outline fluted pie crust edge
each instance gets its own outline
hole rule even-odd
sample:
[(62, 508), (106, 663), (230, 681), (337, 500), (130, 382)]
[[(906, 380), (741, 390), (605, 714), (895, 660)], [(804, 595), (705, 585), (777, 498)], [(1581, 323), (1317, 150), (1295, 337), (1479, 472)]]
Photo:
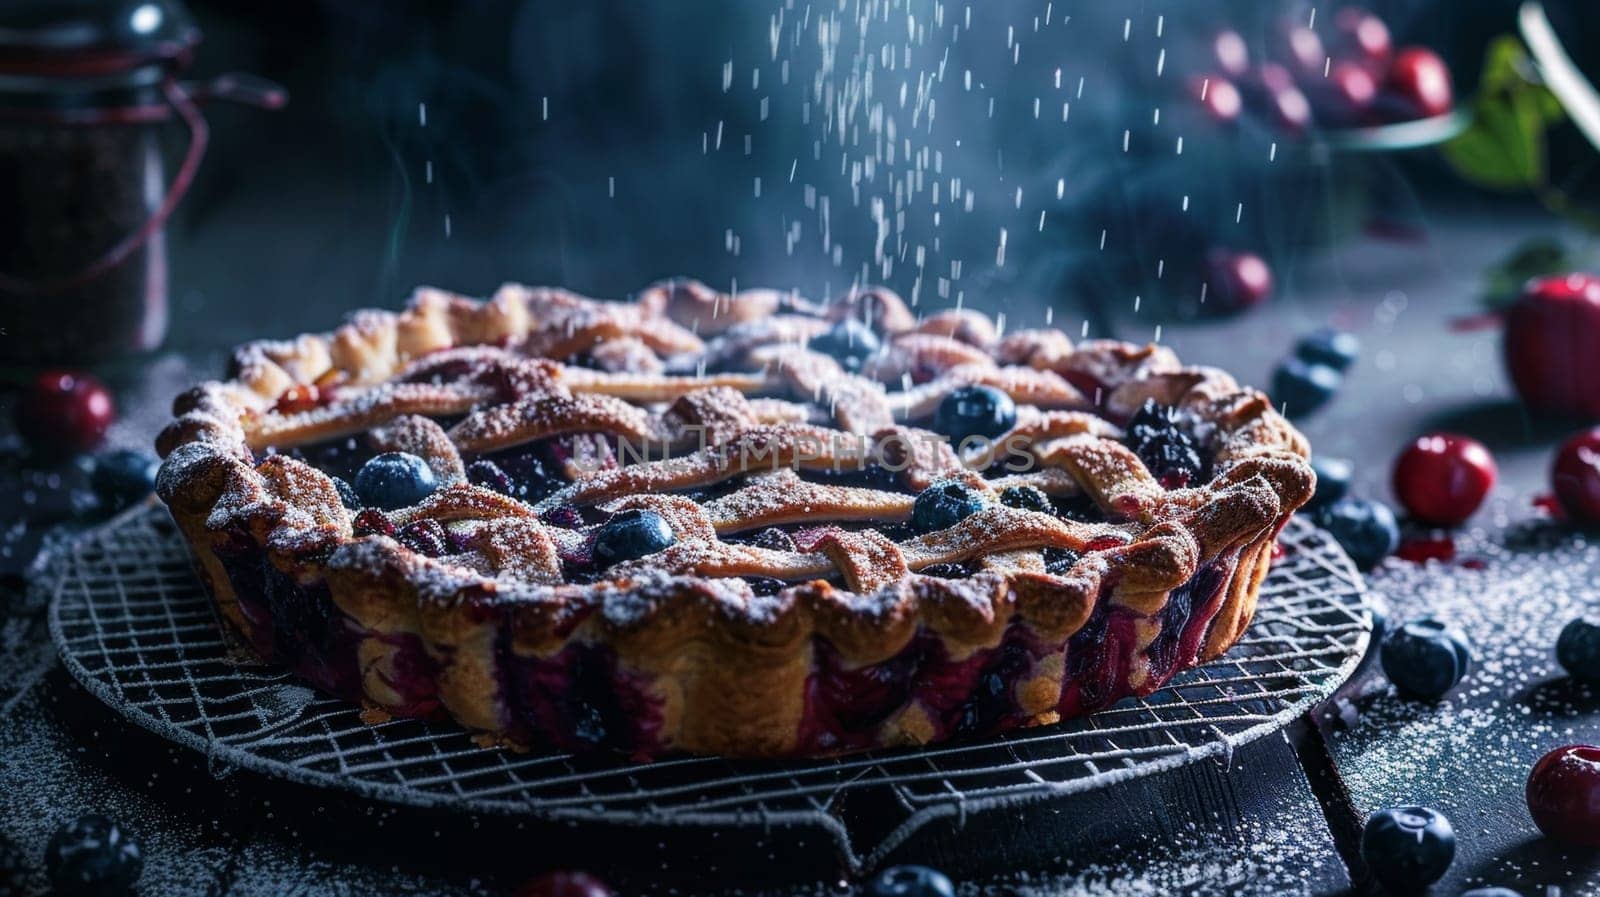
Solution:
[[(450, 522), (482, 518), (485, 535), (469, 561), (424, 556), (383, 535), (357, 536), (329, 476), (285, 455), (263, 455), (253, 435), (291, 391), (335, 382), (348, 391), (385, 382), (438, 353), (479, 346), (554, 353), (544, 313), (588, 301), (561, 291), (506, 287), (485, 303), (423, 288), (403, 312), (362, 311), (334, 332), (242, 347), (231, 379), (202, 385), (180, 396), (158, 446), (164, 458), (157, 489), (192, 549), (198, 572), (225, 625), (259, 656), (285, 665), (319, 688), (364, 705), (372, 716), (452, 717), (490, 742), (517, 748), (614, 749), (641, 758), (676, 752), (753, 757), (807, 756), (931, 742), (1059, 721), (1156, 689), (1179, 670), (1221, 655), (1237, 642), (1250, 622), (1283, 525), (1314, 491), (1307, 443), (1264, 396), (1215, 369), (1183, 366), (1165, 348), (1104, 341), (1075, 345), (1056, 330), (1025, 331), (1002, 338), (969, 313), (936, 317), (947, 332), (896, 316), (893, 294), (868, 311), (897, 347), (938, 357), (978, 345), (1005, 371), (1052, 373), (1092, 391), (1095, 414), (1125, 421), (1147, 398), (1179, 408), (1213, 431), (1214, 477), (1202, 486), (1168, 491), (1122, 469), (1123, 453), (1074, 442), (1061, 463), (1096, 503), (1117, 513), (1122, 540), (1096, 539), (1096, 526), (1052, 523), (998, 505), (960, 524), (967, 529), (925, 550), (978, 565), (965, 579), (936, 578), (907, 569), (889, 582), (846, 575), (844, 587), (819, 578), (759, 597), (739, 578), (651, 568), (647, 558), (595, 583), (566, 583), (529, 573), (526, 554), (549, 550), (530, 514), (512, 501), (461, 483), (427, 510)], [(782, 299), (713, 293), (691, 281), (652, 286), (633, 304), (596, 303), (587, 344), (633, 342), (663, 358), (709, 352), (786, 311)], [(1083, 553), (1066, 575), (1052, 575), (1028, 554), (1042, 544)], [(811, 548), (847, 567), (860, 540), (843, 536)], [(828, 320), (831, 306), (793, 312)], [(954, 370), (982, 367), (968, 351)], [(765, 392), (786, 388), (770, 373)]]

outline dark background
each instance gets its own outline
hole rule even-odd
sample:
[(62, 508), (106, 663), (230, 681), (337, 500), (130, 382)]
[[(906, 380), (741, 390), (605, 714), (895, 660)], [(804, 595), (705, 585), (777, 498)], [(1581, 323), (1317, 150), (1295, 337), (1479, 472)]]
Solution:
[[(801, 47), (780, 46), (777, 58), (791, 60), (790, 83), (782, 85), (767, 28), (781, 10), (789, 27), (808, 5), (752, 2), (306, 2), (253, 3), (207, 0), (193, 5), (207, 36), (195, 72), (251, 71), (285, 83), (294, 99), (281, 113), (212, 106), (214, 143), (200, 180), (174, 226), (172, 348), (189, 350), (334, 324), (352, 306), (395, 305), (419, 282), (484, 294), (505, 280), (563, 284), (598, 295), (620, 297), (656, 278), (686, 273), (719, 285), (763, 283), (825, 294), (864, 276), (911, 294), (918, 271), (903, 260), (886, 275), (874, 264), (870, 195), (891, 193), (884, 169), (855, 204), (836, 139), (812, 159), (812, 142), (824, 138), (819, 113), (803, 124), (801, 105), (821, 64), (813, 25)], [(1241, 30), (1259, 51), (1282, 18), (1304, 21), (1311, 7), (1289, 3), (1050, 3), (1054, 25), (1034, 31), (1047, 3), (1003, 0), (977, 5), (973, 26), (948, 45), (935, 34), (914, 48), (913, 71), (935, 70), (942, 51), (950, 54), (934, 127), (915, 131), (899, 113), (900, 135), (943, 155), (943, 173), (978, 192), (976, 209), (962, 214), (946, 197), (942, 226), (929, 226), (925, 193), (891, 236), (929, 249), (919, 300), (1038, 315), (1047, 304), (1070, 314), (1093, 292), (1115, 293), (1118, 302), (1171, 285), (1150, 283), (1149, 263), (1186, 239), (1145, 208), (1194, 197), (1187, 227), (1264, 254), (1287, 273), (1321, 240), (1285, 239), (1340, 204), (1346, 189), (1338, 180), (1307, 190), (1302, 178), (1324, 176), (1286, 140), (1276, 161), (1266, 159), (1270, 133), (1227, 138), (1187, 115), (1174, 93), (1186, 73), (1204, 68), (1201, 43), (1223, 23)], [(1514, 30), (1515, 3), (1406, 1), (1371, 4), (1389, 22), (1397, 44), (1425, 42), (1450, 60), (1459, 97), (1471, 94), (1487, 39)], [(1400, 217), (1426, 230), (1425, 196), (1447, 196), (1451, 205), (1508, 201), (1468, 191), (1429, 154), (1365, 164)], [(1075, 275), (1107, 267), (1094, 246), (1107, 226), (1112, 250), (1141, 255), (1139, 277), (1105, 282)], [(1600, 25), (1558, 2), (1550, 9), (1574, 54), (1591, 56)], [(1580, 191), (1587, 188), (1583, 144), (1566, 128), (1553, 144), (1554, 167)], [(858, 45), (905, 44), (904, 9), (897, 9)], [(805, 185), (832, 200), (829, 224), (839, 261), (821, 247), (820, 212), (805, 205)], [(899, 72), (878, 72), (876, 97), (894, 111)], [(839, 67), (856, 55), (853, 23), (846, 22)], [(1008, 229), (1007, 266), (995, 266), (998, 230)], [(1061, 98), (1074, 101), (1068, 125), (1052, 119)], [(1166, 149), (1172, 132), (1187, 136), (1185, 156)], [(1024, 45), (1019, 62), (1011, 62), (1007, 29)], [(945, 3), (948, 32), (967, 7)], [(1132, 156), (1119, 152), (1124, 127), (1135, 134)], [(1118, 42), (1124, 17), (1136, 22), (1131, 42)], [(1164, 76), (1153, 75), (1158, 48), (1169, 52)], [(794, 221), (803, 233), (791, 252), (784, 236)], [(959, 90), (962, 70), (972, 69), (976, 90)], [(1249, 200), (1243, 226), (1233, 224), (1236, 202)], [(228, 307), (197, 328), (198, 311)], [(1168, 113), (1160, 129), (1149, 125), (1155, 106)], [(723, 65), (732, 61), (731, 88), (723, 91)], [(1088, 83), (1081, 98), (1070, 96), (1078, 76)], [(1041, 119), (1032, 119), (1032, 98), (1043, 97)], [(257, 226), (217, 228), (223, 218)], [(926, 20), (934, 3), (912, 4)], [(1321, 6), (1323, 32), (1335, 6)]]

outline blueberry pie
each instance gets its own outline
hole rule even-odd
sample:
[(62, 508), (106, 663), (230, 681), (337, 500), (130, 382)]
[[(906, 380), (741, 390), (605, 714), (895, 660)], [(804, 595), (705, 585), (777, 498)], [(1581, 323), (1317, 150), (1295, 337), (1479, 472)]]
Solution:
[(641, 758), (676, 752), (747, 756), (809, 756), (984, 735), (1079, 715), (1155, 689), (1179, 670), (1229, 650), (1247, 626), (1281, 526), (1315, 489), (1305, 439), (1263, 397), (1217, 369), (1182, 366), (1168, 349), (1028, 330), (1006, 334), (971, 310), (916, 317), (892, 291), (861, 288), (825, 304), (765, 289), (728, 294), (682, 279), (648, 287), (630, 304), (591, 300), (563, 290), (506, 286), (485, 303), (422, 288), (403, 312), (361, 311), (334, 332), (242, 346), (227, 381), (206, 383), (181, 396), (161, 438), (158, 489), (186, 537), (224, 625), (252, 652), (367, 710), (367, 716), (452, 717), (490, 742), (520, 748), (610, 750)]

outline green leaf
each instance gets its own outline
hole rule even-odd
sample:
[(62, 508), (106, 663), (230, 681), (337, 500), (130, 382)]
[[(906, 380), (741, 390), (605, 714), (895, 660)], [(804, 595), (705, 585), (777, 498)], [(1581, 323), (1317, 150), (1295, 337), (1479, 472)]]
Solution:
[(1465, 178), (1484, 187), (1506, 190), (1543, 186), (1546, 178), (1545, 130), (1564, 115), (1558, 100), (1544, 86), (1530, 82), (1525, 74), (1531, 67), (1525, 48), (1515, 36), (1504, 35), (1489, 43), (1478, 94), (1474, 100), (1472, 124), (1442, 147), (1446, 159)]
[(1459, 173), (1482, 186), (1508, 190), (1531, 186), (1539, 182), (1543, 174), (1542, 141), (1525, 127), (1526, 117), (1511, 103), (1479, 104), (1469, 128), (1443, 146), (1443, 153)]
[(1556, 274), (1582, 267), (1581, 261), (1571, 249), (1559, 239), (1550, 237), (1535, 237), (1522, 242), (1503, 259), (1484, 271), (1484, 303), (1491, 307), (1499, 307), (1510, 303), (1519, 296), (1524, 284), (1532, 278)]

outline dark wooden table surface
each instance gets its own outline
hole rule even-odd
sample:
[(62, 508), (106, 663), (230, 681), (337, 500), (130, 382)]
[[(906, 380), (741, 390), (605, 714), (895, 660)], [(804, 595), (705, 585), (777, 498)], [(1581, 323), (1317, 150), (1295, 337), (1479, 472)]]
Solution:
[[(1533, 829), (1520, 794), (1527, 770), (1544, 749), (1571, 741), (1600, 742), (1600, 694), (1564, 681), (1550, 656), (1556, 630), (1583, 605), (1596, 606), (1600, 555), (1583, 537), (1554, 528), (1533, 509), (1554, 442), (1572, 426), (1527, 420), (1510, 400), (1493, 333), (1451, 333), (1448, 320), (1472, 310), (1480, 266), (1517, 238), (1551, 227), (1532, 213), (1427, 208), (1430, 240), (1402, 245), (1362, 239), (1280, 270), (1281, 294), (1270, 307), (1228, 322), (1166, 327), (1162, 338), (1188, 360), (1221, 364), (1259, 384), (1298, 332), (1330, 322), (1361, 334), (1365, 352), (1333, 406), (1305, 426), (1318, 450), (1357, 461), (1357, 491), (1386, 498), (1389, 461), (1408, 437), (1439, 426), (1471, 432), (1496, 450), (1504, 476), (1491, 501), (1458, 538), (1458, 552), (1483, 563), (1391, 564), (1369, 580), (1397, 618), (1432, 613), (1462, 625), (1478, 646), (1474, 676), (1437, 707), (1403, 702), (1372, 677), (1307, 721), (1237, 751), (1226, 765), (1206, 761), (1125, 787), (927, 830), (895, 855), (944, 867), (970, 892), (1038, 894), (1342, 894), (1371, 888), (1351, 847), (1364, 816), (1398, 802), (1435, 805), (1456, 821), (1461, 853), (1437, 893), (1452, 895), (1487, 882), (1529, 894), (1600, 894), (1600, 855), (1549, 844)], [(54, 658), (37, 601), (29, 598), (20, 572), (39, 532), (51, 521), (89, 519), (65, 497), (81, 472), (23, 472), (12, 461), (6, 469), (5, 605), (0, 686), (0, 832), (37, 856), (53, 828), (82, 812), (107, 812), (136, 832), (149, 856), (142, 894), (499, 894), (525, 875), (548, 867), (586, 865), (628, 892), (793, 892), (836, 889), (839, 869), (825, 844), (784, 832), (744, 835), (534, 826), (512, 820), (398, 809), (236, 772), (218, 778), (203, 758), (125, 724), (74, 685)], [(373, 294), (373, 267), (358, 260), (382, 255), (371, 233), (317, 212), (321, 198), (300, 193), (257, 199), (294, 208), (294, 221), (256, 220), (248, 203), (220, 225), (174, 235), (177, 318), (170, 353), (116, 375), (125, 415), (113, 441), (142, 445), (160, 424), (168, 397), (187, 380), (216, 371), (222, 347), (252, 335), (283, 335), (335, 323), (341, 310)], [(1143, 339), (1157, 322), (1123, 314), (1118, 335)], [(242, 251), (242, 234), (266, 227), (273, 254)], [(1010, 310), (1011, 326), (1026, 326), (1029, 310)]]

